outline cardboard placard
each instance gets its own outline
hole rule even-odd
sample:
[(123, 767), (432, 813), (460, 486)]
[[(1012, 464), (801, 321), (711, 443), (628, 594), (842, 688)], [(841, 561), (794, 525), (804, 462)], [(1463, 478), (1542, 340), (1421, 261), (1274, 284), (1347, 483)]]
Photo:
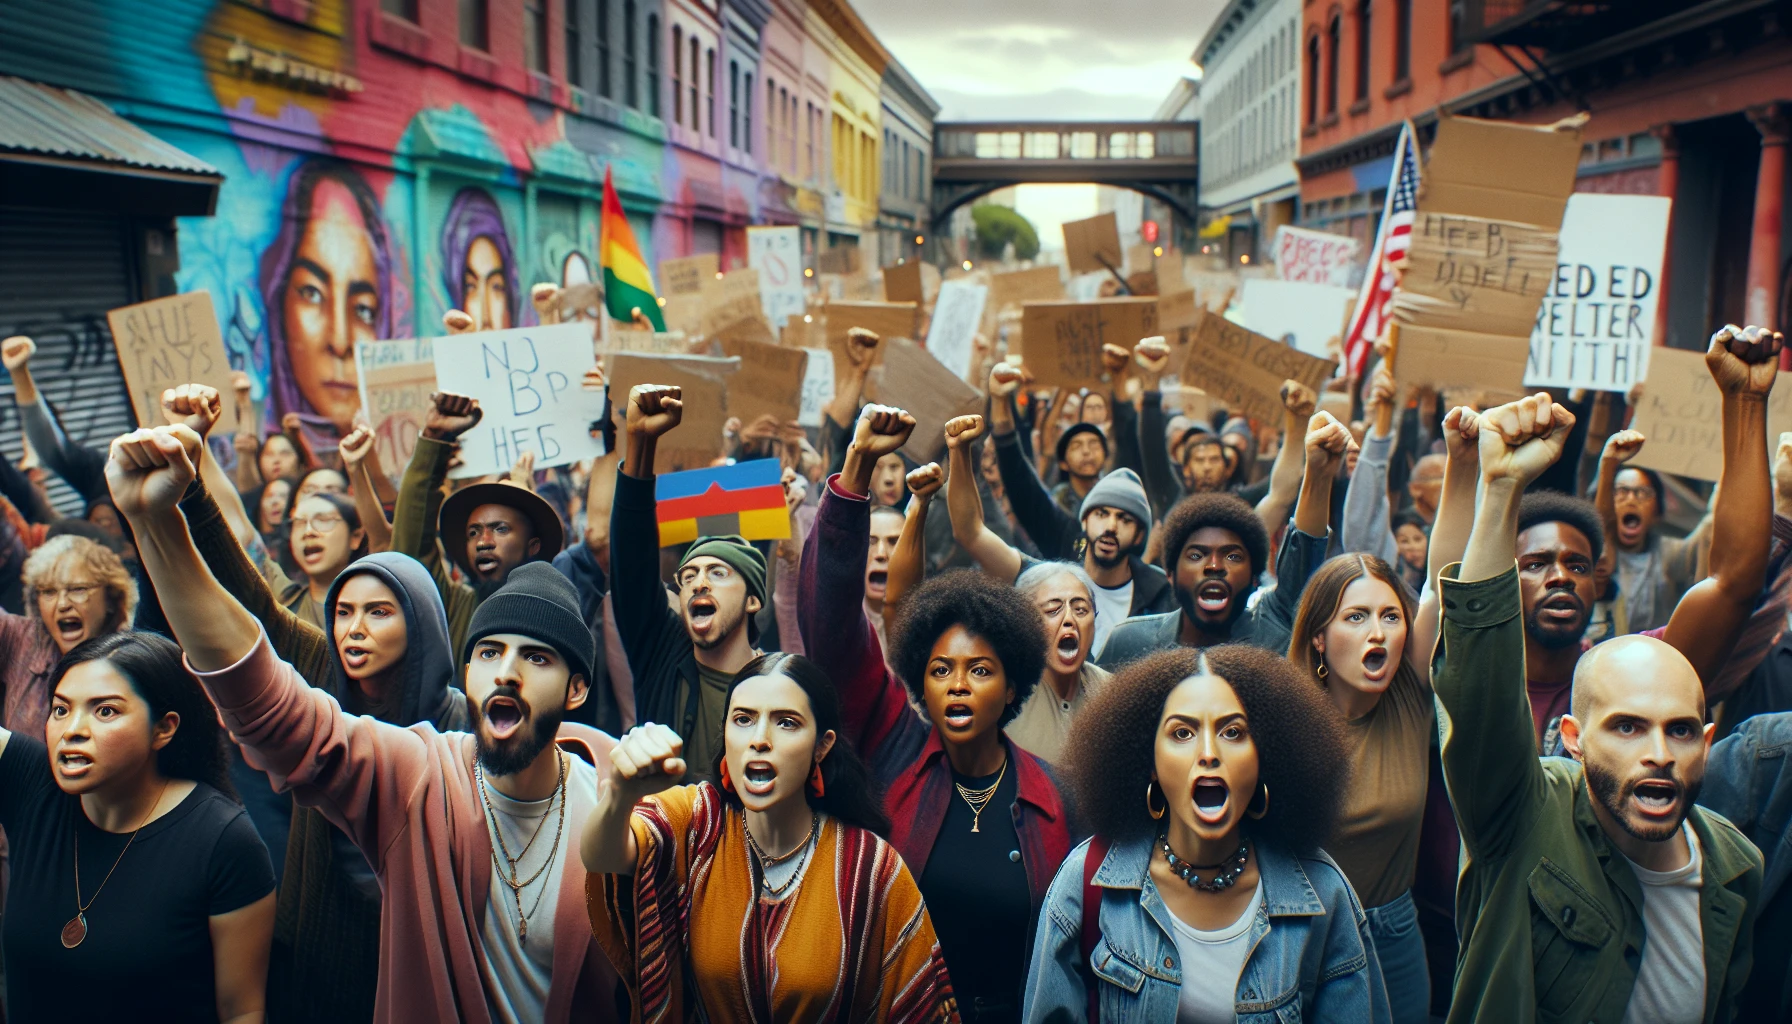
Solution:
[(886, 302), (912, 302), (924, 305), (925, 295), (923, 282), (922, 261), (911, 261), (883, 268), (883, 297)]
[(705, 302), (701, 294), (663, 296), (662, 315), (669, 331), (681, 331), (692, 338), (703, 333)]
[(1198, 312), (1195, 292), (1190, 289), (1158, 296), (1158, 323), (1160, 330), (1167, 331), (1194, 326), (1198, 321)]
[(1331, 358), (1328, 344), (1342, 335), (1346, 327), (1346, 311), (1356, 294), (1355, 290), (1328, 284), (1264, 279), (1251, 279), (1244, 282), (1242, 303), (1244, 324), (1257, 333), (1292, 344), (1301, 351), (1320, 358)]
[(455, 479), (506, 472), (524, 450), (536, 452), (538, 469), (587, 460), (605, 454), (601, 437), (592, 437), (588, 427), (603, 415), (603, 393), (583, 390), (581, 377), (594, 363), (589, 324), (573, 323), (438, 337), (432, 342), (438, 388), (478, 399), (484, 415), (478, 424), (461, 438), (461, 465), (450, 473)]
[(1141, 270), (1128, 275), (1126, 279), (1127, 291), (1134, 296), (1155, 296), (1159, 294), (1158, 280), (1155, 271), (1149, 270)]
[(1028, 302), (1056, 302), (1065, 300), (1065, 289), (1058, 266), (1048, 265), (1029, 269), (995, 274), (990, 279), (990, 305), (998, 311)]
[(802, 262), (801, 229), (795, 226), (749, 227), (747, 233), (749, 266), (758, 272), (758, 286), (764, 314), (774, 330), (782, 325), (791, 314), (800, 317), (804, 312), (806, 301)]
[(222, 398), (222, 416), (212, 429), (217, 437), (229, 437), (237, 422), (230, 368), (211, 294), (204, 290), (176, 295), (111, 310), (106, 315), (138, 424), (157, 427), (165, 422), (160, 408), (164, 390), (196, 382), (216, 388)]
[(1492, 336), (1474, 332), (1400, 325), (1400, 341), (1395, 351), (1393, 370), (1397, 380), (1403, 383), (1419, 383), (1441, 388), (1465, 388), (1505, 394), (1521, 394), (1523, 374), (1529, 358), (1529, 339)]
[[(739, 368), (738, 360), (705, 357), (661, 355), (620, 352), (605, 356), (605, 370), (618, 422), (624, 422), (630, 389), (643, 383), (682, 387), (682, 416), (680, 425), (657, 440), (654, 470), (658, 473), (706, 467), (724, 453), (723, 429), (727, 419), (728, 380)], [(619, 429), (618, 436), (626, 460), (627, 432)]]
[(428, 413), (430, 395), (438, 390), (432, 340), (424, 339), (364, 342), (356, 347), (357, 374), (363, 412), (375, 434), (375, 451), (382, 469), (398, 484), (409, 463)]
[(1064, 236), (1067, 264), (1072, 274), (1114, 271), (1121, 270), (1123, 256), (1115, 214), (1110, 211), (1086, 219), (1064, 223), (1062, 227)]
[(1337, 363), (1314, 357), (1228, 321), (1220, 315), (1208, 313), (1203, 316), (1177, 374), (1179, 381), (1199, 386), (1211, 396), (1224, 401), (1248, 417), (1267, 423), (1279, 423), (1283, 413), (1280, 391), (1285, 379), (1294, 379), (1318, 392), (1336, 371)]
[[(1723, 466), (1722, 394), (1705, 365), (1703, 352), (1660, 347), (1651, 354), (1647, 379), (1631, 426), (1645, 435), (1645, 445), (1629, 464), (1686, 477), (1710, 481), (1719, 479)], [(1771, 451), (1782, 431), (1792, 430), (1792, 373), (1781, 373), (1768, 400), (1767, 436)]]
[(1021, 349), (1025, 364), (1040, 387), (1078, 387), (1099, 385), (1106, 379), (1101, 356), (1103, 344), (1115, 344), (1130, 350), (1143, 338), (1160, 334), (1156, 298), (1115, 298), (1086, 303), (1029, 303), (1024, 306)]
[(914, 338), (917, 326), (917, 306), (913, 303), (865, 302), (841, 302), (828, 302), (825, 307), (827, 339), (831, 347), (837, 341), (843, 341), (852, 328), (862, 328), (872, 331), (885, 339), (896, 337)]
[(1570, 197), (1563, 223), (1558, 261), (1530, 337), (1530, 357), (1524, 381), (1527, 388), (1552, 387), (1625, 391), (1637, 380), (1645, 379), (1655, 331), (1661, 275), (1672, 199), (1658, 196), (1577, 193)]
[(808, 355), (802, 386), (801, 406), (798, 421), (804, 427), (822, 427), (827, 405), (833, 401), (835, 394), (836, 374), (832, 350), (824, 348), (806, 348), (802, 350)]
[(632, 330), (615, 330), (610, 332), (606, 351), (625, 351), (664, 354), (685, 354), (689, 352), (688, 336), (682, 331), (659, 332)]
[(716, 275), (719, 269), (717, 254), (699, 254), (689, 257), (665, 260), (659, 263), (660, 282), (665, 296), (700, 295)]
[(1358, 256), (1361, 246), (1355, 238), (1281, 224), (1276, 230), (1274, 248), (1277, 277), (1284, 281), (1348, 287), (1350, 272)]
[(867, 392), (874, 401), (904, 409), (914, 416), (917, 425), (901, 452), (919, 464), (937, 461), (945, 447), (944, 424), (954, 417), (979, 412), (983, 405), (984, 394), (955, 374), (920, 346), (907, 339), (896, 338), (885, 342), (885, 359), (881, 373), (868, 381)]
[(755, 341), (724, 339), (721, 344), (725, 356), (740, 358), (740, 367), (729, 380), (728, 411), (746, 427), (764, 415), (771, 415), (779, 424), (799, 420), (802, 407), (803, 388), (809, 356), (806, 350)]
[(858, 274), (861, 268), (861, 254), (858, 244), (834, 246), (824, 250), (818, 255), (817, 262), (818, 272), (827, 274), (850, 275)]
[(927, 351), (962, 379), (968, 378), (973, 371), (975, 341), (983, 316), (988, 294), (988, 286), (968, 280), (951, 280), (943, 284), (930, 321), (926, 344)]
[(763, 318), (763, 304), (758, 291), (757, 272), (749, 270), (726, 275), (719, 281), (712, 279), (714, 283), (705, 291), (700, 331), (704, 336), (713, 337), (727, 328), (744, 320)]

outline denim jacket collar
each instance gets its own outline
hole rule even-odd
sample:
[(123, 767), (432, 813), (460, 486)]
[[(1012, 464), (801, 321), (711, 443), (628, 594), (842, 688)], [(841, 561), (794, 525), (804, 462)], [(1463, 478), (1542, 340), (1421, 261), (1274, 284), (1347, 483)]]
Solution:
[[(1297, 859), (1274, 847), (1252, 842), (1251, 853), (1257, 860), (1265, 914), (1272, 916), (1317, 916), (1325, 913), (1325, 908), (1306, 872)], [(1149, 876), (1149, 866), (1158, 842), (1155, 837), (1139, 837), (1118, 842), (1113, 845), (1095, 875), (1094, 884), (1104, 888), (1150, 889), (1149, 899), (1162, 905)]]

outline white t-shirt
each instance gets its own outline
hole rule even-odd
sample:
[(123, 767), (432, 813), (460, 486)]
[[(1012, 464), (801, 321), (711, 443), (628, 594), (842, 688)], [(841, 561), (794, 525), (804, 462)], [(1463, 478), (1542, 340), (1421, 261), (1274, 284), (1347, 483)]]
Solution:
[[(532, 1024), (543, 1019), (552, 978), (555, 911), (565, 862), (576, 853), (581, 823), (568, 814), (556, 850), (554, 840), (562, 799), (558, 793), (545, 800), (528, 802), (511, 800), (492, 786), (488, 777), (484, 787), (510, 855), (515, 856), (528, 844), (540, 821), (542, 830), (516, 867), (518, 880), (530, 879), (553, 852), (554, 862), (522, 891), (522, 908), (528, 922), (526, 941), (520, 936), (519, 920), (512, 890), (499, 873), (497, 842), (481, 939), (485, 954), (484, 985), (488, 1007), (494, 1020), (508, 1024)], [(583, 791), (589, 803), (595, 804), (597, 783), (596, 769), (575, 754), (562, 753), (567, 763), (567, 791)], [(487, 826), (490, 830), (493, 816), (487, 816)]]
[(1260, 882), (1246, 907), (1237, 920), (1219, 930), (1204, 931), (1193, 928), (1171, 914), (1182, 979), (1176, 1024), (1232, 1024), (1236, 1019), (1236, 999), (1238, 983), (1251, 948), (1250, 929), (1263, 899)]
[(1666, 872), (1652, 871), (1630, 862), (1644, 894), (1645, 946), (1622, 1024), (1697, 1024), (1704, 1019), (1706, 978), (1700, 911), (1702, 857), (1699, 843), (1689, 821), (1682, 824), (1691, 853), (1685, 866)]
[(1134, 581), (1130, 579), (1124, 584), (1113, 589), (1096, 585), (1094, 596), (1096, 611), (1093, 645), (1089, 655), (1090, 660), (1096, 659), (1103, 651), (1109, 634), (1122, 621), (1130, 616)]

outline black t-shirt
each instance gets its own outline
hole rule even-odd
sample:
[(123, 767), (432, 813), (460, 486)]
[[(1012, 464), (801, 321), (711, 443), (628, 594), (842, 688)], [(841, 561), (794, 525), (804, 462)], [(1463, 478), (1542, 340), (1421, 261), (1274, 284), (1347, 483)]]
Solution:
[[(1033, 916), (1031, 896), (1012, 812), (1019, 789), (1012, 755), (995, 793), (976, 822), (979, 831), (972, 833), (974, 813), (955, 788), (951, 793), (948, 809), (919, 884), (945, 960), (965, 1024), (1020, 1021), (1029, 954), (1028, 938)], [(996, 774), (976, 779), (954, 774), (954, 782), (977, 791), (996, 783)]]
[[(185, 1022), (217, 1020), (213, 955), (208, 918), (248, 906), (273, 891), (273, 874), (266, 849), (239, 804), (201, 782), (177, 807), (143, 828), (124, 852), (131, 835), (104, 832), (88, 822), (77, 797), (63, 793), (55, 783), (44, 743), (14, 733), (0, 757), (0, 821), (10, 844), (11, 879), (3, 923), (9, 1020), (27, 1023), (68, 1018), (72, 1007), (82, 1019)], [(77, 914), (74, 860), (78, 829), (82, 899), (94, 901), (85, 913), (89, 933), (79, 946), (67, 950), (60, 941), (62, 927)], [(115, 860), (118, 867), (95, 897)]]

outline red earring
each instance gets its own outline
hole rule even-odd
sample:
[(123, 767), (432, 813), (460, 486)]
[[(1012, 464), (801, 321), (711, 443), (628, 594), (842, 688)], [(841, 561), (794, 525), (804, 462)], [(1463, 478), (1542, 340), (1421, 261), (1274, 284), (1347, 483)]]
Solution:
[(807, 783), (807, 788), (810, 795), (819, 798), (825, 796), (825, 784), (820, 763), (816, 762)]
[(722, 789), (730, 793), (734, 793), (735, 791), (730, 777), (726, 758), (721, 762), (720, 783)]

